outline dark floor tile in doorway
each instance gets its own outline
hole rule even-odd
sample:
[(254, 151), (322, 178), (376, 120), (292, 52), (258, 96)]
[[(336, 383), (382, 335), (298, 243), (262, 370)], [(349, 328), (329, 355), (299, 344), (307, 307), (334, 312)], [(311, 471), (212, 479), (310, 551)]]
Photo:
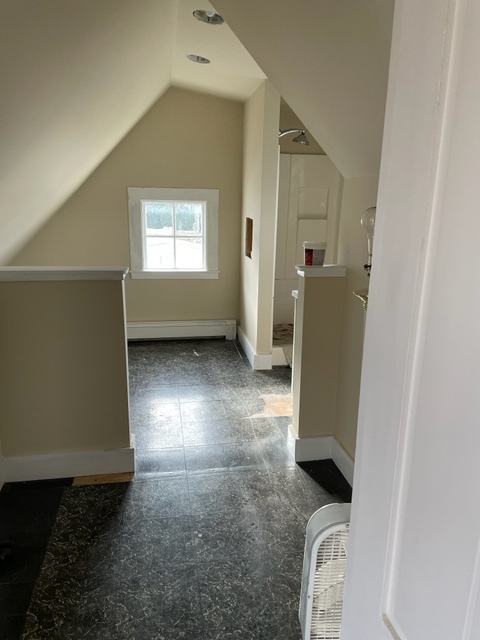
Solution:
[(351, 502), (352, 494), (352, 488), (332, 460), (320, 460), (314, 461), (299, 462), (298, 465), (318, 484), (319, 484), (329, 493), (340, 498), (344, 502)]
[(25, 623), (25, 615), (20, 615), (22, 616), (4, 617), (0, 616), (0, 637), (3, 640), (18, 640), (21, 636)]

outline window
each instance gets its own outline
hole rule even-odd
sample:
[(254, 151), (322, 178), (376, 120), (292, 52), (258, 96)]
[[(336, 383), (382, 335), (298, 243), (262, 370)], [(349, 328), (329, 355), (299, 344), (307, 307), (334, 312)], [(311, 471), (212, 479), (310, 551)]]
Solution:
[(131, 264), (131, 274), (133, 278), (218, 278), (218, 207), (219, 191), (211, 189), (189, 189), (135, 188), (128, 188), (130, 232)]

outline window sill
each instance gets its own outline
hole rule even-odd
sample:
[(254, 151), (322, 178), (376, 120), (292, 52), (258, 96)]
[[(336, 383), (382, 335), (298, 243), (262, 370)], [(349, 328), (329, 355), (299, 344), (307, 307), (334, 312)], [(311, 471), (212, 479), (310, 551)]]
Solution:
[(132, 270), (130, 272), (130, 277), (133, 279), (219, 279), (219, 271), (209, 270), (211, 271), (184, 271), (180, 270), (170, 271), (140, 270)]

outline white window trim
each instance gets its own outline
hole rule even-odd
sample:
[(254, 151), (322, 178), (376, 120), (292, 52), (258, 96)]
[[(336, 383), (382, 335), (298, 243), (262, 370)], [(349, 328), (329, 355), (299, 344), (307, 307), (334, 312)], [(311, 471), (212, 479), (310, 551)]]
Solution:
[[(189, 189), (128, 187), (128, 194), (131, 267), (130, 274), (132, 279), (217, 279), (219, 275), (218, 266), (218, 213), (219, 191), (215, 189)], [(206, 202), (205, 224), (205, 253), (206, 269), (196, 270), (161, 270), (145, 269), (143, 255), (143, 230), (142, 201), (153, 201), (163, 201), (173, 200), (178, 201), (201, 201)]]

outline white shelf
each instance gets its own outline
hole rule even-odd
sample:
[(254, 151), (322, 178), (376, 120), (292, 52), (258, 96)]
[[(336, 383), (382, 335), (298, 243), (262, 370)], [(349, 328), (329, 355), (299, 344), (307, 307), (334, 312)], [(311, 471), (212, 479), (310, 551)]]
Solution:
[(317, 278), (326, 277), (345, 277), (346, 273), (346, 267), (339, 265), (310, 266), (302, 265), (296, 265), (297, 274), (301, 277), (313, 277)]

